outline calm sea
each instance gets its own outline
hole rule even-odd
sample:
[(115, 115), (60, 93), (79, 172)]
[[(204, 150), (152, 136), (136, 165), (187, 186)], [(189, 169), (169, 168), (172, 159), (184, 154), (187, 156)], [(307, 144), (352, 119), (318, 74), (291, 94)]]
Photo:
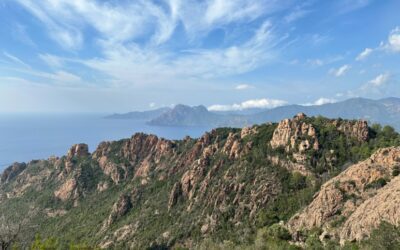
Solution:
[(90, 152), (93, 151), (101, 141), (116, 140), (129, 137), (137, 132), (142, 132), (154, 134), (169, 139), (181, 139), (185, 136), (198, 137), (211, 128), (207, 127), (164, 127), (150, 126), (146, 125), (144, 121), (118, 120), (103, 119), (104, 115), (94, 114), (54, 115), (38, 115), (28, 114), (8, 115), (0, 114), (0, 172), (7, 166), (15, 162), (25, 162), (35, 159), (45, 159), (52, 155), (59, 156), (65, 155), (70, 146), (77, 143), (88, 143)]

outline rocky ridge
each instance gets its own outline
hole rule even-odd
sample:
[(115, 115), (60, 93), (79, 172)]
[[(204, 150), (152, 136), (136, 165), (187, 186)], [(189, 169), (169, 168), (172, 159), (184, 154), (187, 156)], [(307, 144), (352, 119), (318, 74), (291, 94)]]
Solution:
[[(328, 148), (320, 134), (321, 125), (313, 118), (299, 114), (292, 119), (283, 120), (278, 124), (266, 124), (238, 129), (215, 129), (196, 139), (168, 140), (152, 135), (137, 133), (130, 138), (114, 142), (103, 142), (90, 154), (86, 144), (78, 144), (71, 147), (66, 156), (11, 166), (1, 175), (0, 192), (0, 210), (18, 198), (22, 199), (34, 194), (46, 201), (46, 205), (34, 204), (43, 209), (46, 223), (62, 225), (73, 218), (75, 209), (85, 210), (94, 207), (100, 211), (101, 218), (91, 217), (93, 212), (87, 212), (87, 223), (100, 220), (94, 227), (99, 231), (93, 241), (102, 247), (119, 247), (123, 244), (145, 246), (161, 244), (172, 246), (178, 242), (190, 248), (194, 243), (190, 235), (197, 235), (196, 240), (217, 235), (227, 227), (232, 228), (233, 237), (250, 237), (249, 228), (254, 228), (261, 212), (270, 207), (288, 190), (284, 181), (297, 172), (314, 180), (322, 177), (314, 168), (321, 162), (332, 162), (330, 166), (320, 165), (327, 174), (336, 162), (328, 157), (337, 153)], [(339, 176), (339, 189), (333, 179), (322, 186), (321, 190), (309, 207), (288, 222), (288, 226), (294, 232), (301, 229), (316, 226), (324, 227), (336, 219), (339, 209), (344, 216), (357, 215), (356, 208), (372, 194), (378, 193), (381, 189), (374, 188), (364, 191), (366, 186), (381, 178), (389, 179), (397, 158), (396, 147), (379, 151), (366, 162), (359, 163), (360, 167), (350, 167)], [(349, 144), (356, 146), (369, 142), (371, 132), (364, 121), (333, 120), (325, 119), (323, 124), (344, 137)], [(345, 239), (358, 239), (359, 229), (353, 229), (349, 225), (334, 233)], [(348, 195), (357, 196), (356, 202), (352, 206), (348, 201)], [(363, 167), (371, 164), (378, 166), (375, 170)], [(366, 179), (353, 179), (362, 173)], [(161, 221), (156, 230), (152, 228), (157, 221)], [(34, 206), (28, 198), (25, 205)], [(330, 156), (316, 153), (328, 151)], [(144, 237), (143, 230), (150, 232)], [(47, 228), (41, 228), (42, 232), (46, 232)], [(382, 197), (390, 193), (385, 191)], [(37, 216), (44, 216), (38, 212)], [(188, 231), (188, 235), (181, 234)]]

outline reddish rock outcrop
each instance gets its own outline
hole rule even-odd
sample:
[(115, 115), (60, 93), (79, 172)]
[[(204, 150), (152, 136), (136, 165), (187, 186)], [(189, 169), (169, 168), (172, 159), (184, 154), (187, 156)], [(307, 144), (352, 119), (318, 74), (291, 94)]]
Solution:
[(122, 217), (128, 213), (133, 206), (130, 196), (126, 194), (124, 194), (119, 197), (117, 201), (113, 206), (110, 214), (108, 218), (104, 223), (103, 225), (103, 229), (107, 228), (108, 227), (112, 224), (118, 219)]
[(74, 144), (69, 150), (67, 154), (67, 159), (71, 159), (74, 157), (86, 157), (90, 155), (88, 145), (86, 144)]
[(181, 187), (180, 183), (175, 183), (170, 193), (170, 194), (168, 202), (168, 210), (170, 210), (177, 202), (179, 198), (182, 193)]
[(65, 201), (69, 199), (75, 199), (79, 197), (79, 195), (77, 187), (77, 183), (75, 179), (74, 178), (70, 178), (72, 179), (67, 180), (59, 189), (54, 192), (54, 196), (58, 198), (63, 201)]
[(369, 129), (367, 121), (362, 120), (352, 121), (334, 120), (333, 123), (337, 128), (340, 131), (347, 135), (357, 139), (358, 141), (363, 142), (368, 140), (370, 136), (369, 131)]
[[(390, 193), (397, 194), (399, 191), (399, 185), (400, 181), (396, 179), (391, 182), (393, 169), (400, 165), (400, 148), (391, 147), (391, 148), (380, 149), (367, 160), (351, 166), (336, 177), (326, 182), (310, 204), (301, 212), (292, 217), (288, 223), (288, 228), (293, 232), (301, 231), (303, 229), (311, 229), (314, 227), (321, 227), (329, 233), (335, 236), (339, 231), (341, 240), (359, 240), (368, 235), (371, 230), (375, 227), (383, 220), (389, 219), (398, 223), (400, 218), (395, 210), (400, 208), (400, 204), (397, 198), (392, 197)], [(335, 221), (340, 216), (344, 216), (347, 220), (344, 224), (343, 229), (330, 227), (331, 222)], [(391, 181), (384, 189), (372, 185), (380, 180)]]
[(318, 151), (319, 147), (318, 139), (316, 135), (316, 131), (312, 124), (308, 124), (303, 120), (307, 117), (301, 112), (292, 119), (286, 119), (280, 122), (274, 132), (270, 144), (274, 149), (280, 147), (284, 147), (287, 152), (291, 151), (298, 152), (303, 152), (312, 148)]

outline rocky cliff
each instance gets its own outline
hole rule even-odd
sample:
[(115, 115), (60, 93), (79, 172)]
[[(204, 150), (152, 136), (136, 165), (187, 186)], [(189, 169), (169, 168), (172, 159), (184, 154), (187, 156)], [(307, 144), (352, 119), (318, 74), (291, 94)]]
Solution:
[[(241, 129), (223, 128), (215, 129), (196, 139), (187, 137), (182, 140), (167, 140), (156, 136), (139, 133), (128, 139), (112, 142), (103, 142), (91, 154), (86, 144), (78, 144), (71, 147), (66, 156), (10, 166), (1, 176), (0, 191), (0, 212), (16, 217), (23, 216), (30, 209), (33, 223), (37, 223), (35, 232), (29, 230), (23, 235), (28, 239), (39, 233), (45, 236), (53, 236), (55, 228), (62, 239), (82, 239), (104, 248), (134, 248), (186, 246), (191, 248), (206, 238), (217, 240), (234, 239), (239, 242), (247, 242), (252, 239), (255, 229), (260, 226), (267, 225), (291, 218), (286, 224), (294, 234), (304, 228), (320, 227), (343, 240), (361, 239), (377, 224), (372, 222), (382, 213), (388, 213), (387, 220), (396, 223), (397, 212), (393, 212), (397, 207), (391, 203), (373, 206), (369, 204), (387, 199), (396, 193), (397, 179), (392, 177), (392, 172), (397, 169), (399, 148), (380, 149), (368, 159), (350, 167), (324, 184), (315, 196), (320, 184), (338, 173), (351, 163), (371, 154), (382, 140), (380, 133), (372, 133), (365, 122), (306, 117), (303, 113), (291, 119), (284, 120), (277, 124), (263, 124)], [(346, 217), (346, 221), (333, 231), (328, 225), (340, 216)], [(366, 216), (363, 211), (375, 207), (377, 213)], [(389, 144), (400, 145), (400, 140), (393, 140)], [(309, 205), (296, 215), (291, 217), (305, 205)], [(381, 189), (383, 180), (388, 184)]]
[(400, 166), (400, 147), (398, 147), (380, 149), (366, 160), (351, 166), (341, 173), (324, 184), (321, 189), (315, 196), (314, 200), (302, 211), (291, 218), (288, 223), (288, 228), (294, 233), (299, 232), (304, 229), (310, 230), (315, 227), (323, 228), (325, 231), (324, 235), (330, 235), (329, 239), (333, 237), (339, 238), (343, 242), (347, 240), (361, 240), (367, 237), (375, 227), (376, 229), (382, 221), (387, 221), (392, 223), (398, 225), (400, 217), (398, 212), (400, 208), (399, 200), (397, 196), (400, 188), (400, 183), (396, 173)]

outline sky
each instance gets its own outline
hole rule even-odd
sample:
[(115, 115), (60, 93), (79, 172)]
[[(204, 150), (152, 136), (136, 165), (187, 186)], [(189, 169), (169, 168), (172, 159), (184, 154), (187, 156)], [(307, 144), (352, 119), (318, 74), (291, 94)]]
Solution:
[(289, 104), (319, 105), (355, 97), (382, 98), (391, 96), (400, 97), (400, 1), (392, 0), (203, 0), (0, 0), (0, 113), (32, 112), (39, 113), (102, 112), (122, 112), (151, 109), (181, 103), (189, 105), (205, 105), (211, 110), (239, 110), (258, 107), (269, 108)]

